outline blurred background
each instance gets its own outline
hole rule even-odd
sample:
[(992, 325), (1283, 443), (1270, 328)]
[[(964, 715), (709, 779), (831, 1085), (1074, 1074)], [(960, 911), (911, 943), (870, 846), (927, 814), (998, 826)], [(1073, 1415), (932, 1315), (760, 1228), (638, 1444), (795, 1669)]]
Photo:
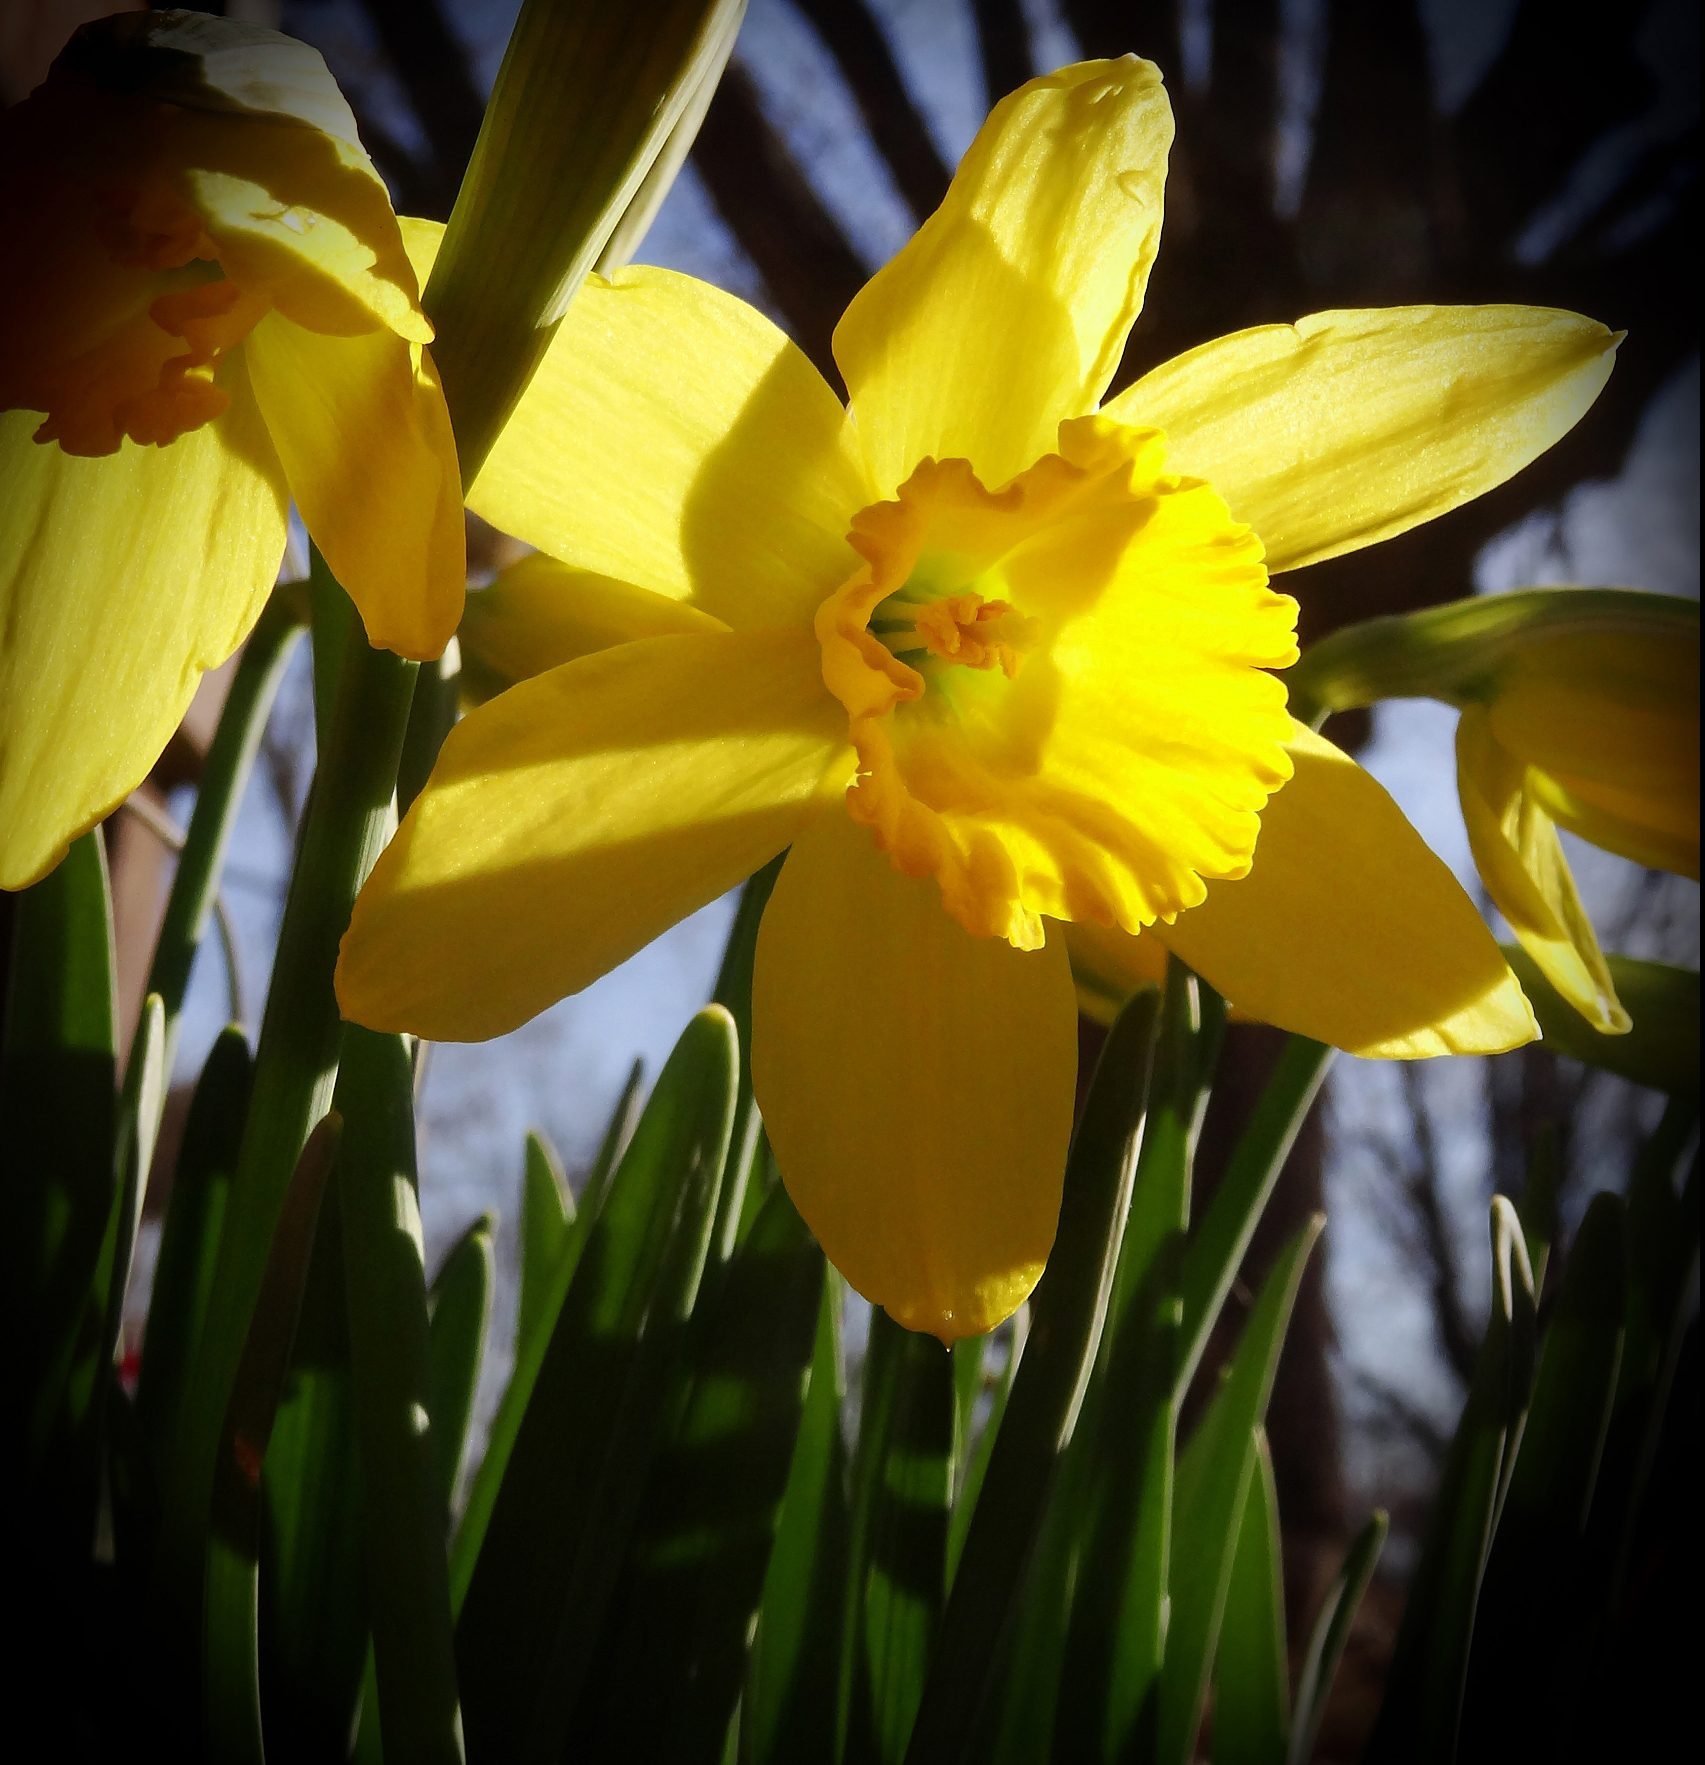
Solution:
[[(1570, 307), (1628, 332), (1607, 392), (1575, 432), (1508, 487), (1397, 541), (1289, 576), (1307, 642), (1352, 619), (1531, 584), (1579, 582), (1699, 596), (1698, 23), (1696, 0), (1581, 7), (1539, 0), (755, 0), (694, 153), (638, 255), (730, 288), (774, 317), (838, 386), (828, 340), (847, 299), (930, 212), (990, 102), (1034, 74), (1079, 57), (1137, 51), (1162, 66), (1178, 118), (1160, 259), (1119, 380), (1220, 333), (1330, 307), (1490, 300)], [(1460, 1403), (1487, 1307), (1486, 1203), (1494, 1189), (1519, 1194), (1537, 1133), (1556, 1136), (1566, 1232), (1595, 1188), (1620, 1186), (1660, 1098), (1536, 1048), (1506, 1057), (1405, 1066), (1340, 1060), (1262, 1230), (1276, 1240), (1322, 1205), (1329, 1227), (1288, 1345), (1270, 1420), (1293, 1595), (1304, 1608), (1370, 1504), (1393, 1510), (1385, 1574), (1399, 1580)], [(634, 1060), (654, 1074), (688, 1014), (709, 994), (733, 908), (710, 906), (601, 982), (497, 1043), (431, 1049), (422, 1087), (423, 1209), (431, 1259), (480, 1211), (500, 1217), (500, 1260), (513, 1270), (523, 1132), (541, 1128), (572, 1173), (590, 1159)], [(304, 38), (324, 52), (401, 211), (447, 218), (518, 0), (234, 0), (223, 10)], [(225, 956), (209, 942), (191, 992), (176, 1078), (187, 1083), (228, 1018), (258, 1028), (297, 819), (313, 772), (311, 691), (303, 645), (272, 718), (224, 881)], [(220, 696), (213, 678), (136, 809), (111, 824), (125, 1007), (134, 1019), (151, 936)], [(1415, 702), (1332, 724), (1478, 895), (1455, 795), (1451, 709)], [(1698, 890), (1563, 837), (1606, 949), (1698, 966)], [(10, 2), (0, 12), (0, 75), (8, 101), (31, 88), (74, 24), (111, 7)], [(1271, 1032), (1234, 1030), (1198, 1178), (1208, 1185), (1273, 1053)], [(500, 1286), (486, 1413), (505, 1375), (514, 1280)], [(474, 556), (491, 566), (492, 536), (475, 535)], [(1378, 1655), (1378, 1597), (1363, 1647)]]

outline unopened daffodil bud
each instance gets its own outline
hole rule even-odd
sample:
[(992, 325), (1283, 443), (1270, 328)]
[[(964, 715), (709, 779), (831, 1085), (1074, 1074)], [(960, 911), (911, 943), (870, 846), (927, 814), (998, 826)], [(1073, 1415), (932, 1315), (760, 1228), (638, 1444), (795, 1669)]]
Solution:
[(317, 53), (287, 37), (200, 14), (155, 11), (101, 20), (75, 35), (40, 88), (0, 117), (0, 213), (19, 253), (0, 288), (0, 886), (29, 884), (143, 779), (177, 724), (202, 672), (222, 662), (246, 636), (276, 579), (291, 500), (379, 646), (419, 659), (441, 652), (460, 615), (464, 574), (460, 481), (447, 411), (425, 345), (433, 336), (386, 192), (358, 140), (353, 117)]
[(1699, 877), (1699, 607), (1696, 601), (1623, 589), (1547, 588), (1483, 597), (1349, 628), (1312, 649), (1293, 676), (1298, 689), (1321, 710), (1348, 709), (1388, 697), (1430, 696), (1460, 707), (1456, 769), (1472, 854), (1488, 892), (1537, 968), (1571, 1006), (1603, 1033), (1625, 1033), (1630, 1022), (1565, 860), (1558, 827), (1640, 864), (1695, 878)]
[(470, 483), (547, 347), (574, 292), (621, 228), (621, 250), (632, 250), (683, 157), (744, 15), (745, 0), (653, 0), (640, 25), (623, 9), (528, 0), (520, 12), (432, 278), (430, 306), (447, 336), (439, 355)]

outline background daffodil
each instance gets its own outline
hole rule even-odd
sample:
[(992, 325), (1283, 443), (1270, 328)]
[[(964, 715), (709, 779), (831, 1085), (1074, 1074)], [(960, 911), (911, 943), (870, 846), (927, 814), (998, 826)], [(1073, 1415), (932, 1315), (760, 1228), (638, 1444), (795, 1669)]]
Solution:
[(142, 780), (177, 724), (202, 672), (227, 658), (252, 625), (279, 570), (289, 500), (362, 613), (372, 642), (419, 659), (439, 654), (460, 616), (464, 571), (459, 479), (448, 416), (425, 345), (431, 335), (387, 193), (356, 138), (355, 122), (317, 52), (286, 37), (198, 14), (162, 12), (111, 18), (78, 32), (38, 91), (0, 117), (0, 208), (14, 255), (0, 295), (0, 886), (25, 886)]
[(1561, 587), (1518, 590), (1376, 620), (1337, 633), (1309, 652), (1292, 683), (1325, 711), (1357, 708), (1385, 698), (1426, 695), (1460, 707), (1456, 744), (1458, 785), (1471, 851), (1487, 892), (1549, 984), (1601, 1033), (1622, 1034), (1631, 1025), (1568, 866), (1558, 828), (1650, 868), (1699, 879), (1700, 626), (1698, 601), (1625, 589)]
[(1400, 532), (1500, 482), (1567, 430), (1603, 384), (1615, 339), (1588, 319), (1518, 307), (1337, 313), (1232, 336), (1168, 363), (1102, 407), (1158, 243), (1171, 114), (1156, 70), (1128, 58), (1074, 66), (1030, 83), (995, 107), (936, 214), (852, 303), (834, 338), (849, 411), (772, 325), (726, 294), (660, 270), (589, 283), (471, 492), (472, 507), (561, 562), (531, 567), (571, 596), (590, 583), (598, 618), (555, 628), (551, 668), (495, 698), (464, 721), (358, 902), (339, 965), (339, 999), (355, 1021), (456, 1039), (497, 1034), (580, 986), (791, 844), (759, 933), (753, 1003), (753, 1082), (787, 1187), (833, 1262), (900, 1321), (950, 1338), (986, 1329), (1021, 1303), (1047, 1256), (1057, 1212), (1075, 1072), (1075, 1000), (1064, 942), (1048, 922), (1089, 923), (1122, 940), (1158, 937), (1246, 1009), (1357, 1052), (1409, 1055), (1508, 1048), (1535, 1033), (1526, 1002), (1468, 899), (1367, 774), (1288, 715), (1275, 669), (1294, 660), (1294, 607), (1267, 575)]

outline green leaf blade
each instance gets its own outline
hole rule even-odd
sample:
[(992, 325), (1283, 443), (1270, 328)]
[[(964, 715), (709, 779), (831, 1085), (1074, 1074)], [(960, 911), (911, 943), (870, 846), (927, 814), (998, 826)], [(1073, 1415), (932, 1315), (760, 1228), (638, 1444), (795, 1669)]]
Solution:
[(1290, 1725), (1279, 1518), (1271, 1455), (1263, 1428), (1253, 1436), (1253, 1467), (1239, 1524), (1214, 1667), (1213, 1765), (1284, 1765)]
[(734, 1108), (736, 1063), (732, 1025), (725, 1011), (710, 1006), (689, 1024), (663, 1073), (592, 1228), (543, 1353), (500, 1480), (484, 1513), (470, 1501), (453, 1559), (452, 1598), (465, 1586), (458, 1615), (457, 1649), (470, 1754), (518, 1761), (555, 1760), (566, 1742), (571, 1711), (588, 1670), (653, 1455), (672, 1416), (666, 1413), (706, 1258)]
[(1214, 1399), (1178, 1459), (1174, 1544), (1169, 1581), (1171, 1607), (1159, 1693), (1157, 1759), (1164, 1765), (1186, 1765), (1194, 1747), (1231, 1578), (1240, 1520), (1256, 1470), (1255, 1431), (1264, 1418), (1288, 1324), (1305, 1267), (1325, 1220), (1317, 1215), (1285, 1244), (1263, 1284)]

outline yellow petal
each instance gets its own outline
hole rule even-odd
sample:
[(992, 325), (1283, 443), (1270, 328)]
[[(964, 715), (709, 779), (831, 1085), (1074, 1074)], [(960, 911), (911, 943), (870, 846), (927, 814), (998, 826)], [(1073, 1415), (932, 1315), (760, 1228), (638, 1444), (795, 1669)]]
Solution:
[(870, 498), (848, 439), (840, 403), (802, 354), (774, 325), (743, 302), (693, 278), (663, 270), (634, 267), (608, 281), (590, 276), (570, 305), (548, 353), (469, 491), (469, 506), (491, 523), (569, 564), (691, 603), (738, 630), (809, 621), (812, 610), (857, 564), (844, 538), (851, 515)]
[(258, 325), (244, 348), (258, 399), (301, 516), (334, 574), (359, 607), (371, 643), (423, 660), (441, 654), (461, 615), (465, 576), (464, 530), (455, 449), (446, 408), (431, 362), (421, 349), (383, 330), (346, 338), (319, 335), (274, 312)]
[(844, 724), (823, 689), (809, 632), (684, 634), (619, 646), (524, 682), (470, 714), (451, 732), (432, 775), (359, 897), (340, 955), (336, 988), (344, 1016), (374, 1028), (406, 1030), (443, 1040), (478, 1040), (512, 1029), (557, 1000), (585, 986), (681, 918), (741, 881), (792, 839), (815, 805), (826, 772), (845, 786)]
[(1676, 602), (1673, 616), (1539, 636), (1509, 655), (1488, 700), (1489, 728), (1499, 745), (1545, 776), (1531, 780), (1530, 791), (1564, 827), (1636, 861), (1697, 878), (1700, 866), (1700, 639), (1696, 603)]
[(469, 595), (457, 635), (462, 656), (464, 692), (471, 686), (479, 698), (571, 661), (624, 642), (679, 633), (727, 630), (727, 626), (692, 606), (616, 580), (576, 570), (542, 554), (531, 554), (498, 574), (490, 586)]
[(382, 324), (420, 343), (431, 338), (384, 185), (361, 146), (353, 115), (318, 51), (297, 40), (246, 23), (185, 12), (159, 11), (104, 20), (77, 33), (32, 101), (44, 124), (68, 127), (70, 151), (91, 166), (105, 159), (105, 203), (167, 184), (194, 206), (215, 243), (227, 274), (265, 293), (293, 318), (316, 329), (349, 333)]
[(878, 495), (890, 495), (924, 457), (968, 459), (984, 483), (994, 489), (1052, 449), (1058, 421), (1092, 411), (1113, 375), (1143, 297), (1158, 241), (1172, 116), (1157, 68), (1132, 56), (1082, 63), (1031, 81), (995, 106), (966, 154), (938, 211), (854, 299), (835, 332), (834, 353), (848, 385), (861, 446)]
[(1602, 1032), (1620, 1034), (1630, 1027), (1590, 920), (1581, 903), (1552, 821), (1524, 790), (1527, 767), (1498, 743), (1486, 711), (1470, 706), (1459, 720), (1456, 745), (1459, 791), (1473, 859), (1488, 892), (1516, 936), (1560, 995)]
[(1577, 779), (1532, 768), (1528, 778), (1528, 791), (1558, 825), (1596, 845), (1645, 866), (1700, 880), (1699, 802), (1696, 790), (1691, 799), (1675, 795), (1648, 797), (1591, 779)]
[(1154, 933), (1244, 1013), (1357, 1054), (1390, 1058), (1497, 1052), (1531, 1041), (1537, 1032), (1531, 1010), (1480, 916), (1449, 870), (1427, 847), (1380, 784), (1329, 742), (1296, 723), (1289, 746), (1295, 775), (1267, 805), (1249, 877), (1210, 885), (1206, 901)]
[(0, 886), (16, 889), (36, 880), (61, 858), (69, 842), (104, 816), (144, 779), (179, 722), (203, 671), (225, 661), (251, 627), (275, 579), (286, 536), (282, 479), (237, 359), (224, 365), (220, 382), (232, 400), (224, 416), (161, 450), (129, 443), (103, 459), (78, 458), (30, 440), (38, 418), (18, 411), (0, 415)]
[(847, 816), (831, 811), (799, 837), (782, 870), (760, 928), (753, 974), (753, 1086), (788, 1192), (830, 1259), (854, 1287), (904, 1325), (952, 1340), (988, 1330), (1016, 1309), (1040, 1276), (1056, 1227), (1071, 1119), (1076, 1065), (1076, 1006), (1063, 941), (1031, 953), (967, 933), (943, 911), (934, 885), (900, 876)]
[(200, 122), (183, 131), (185, 156), (194, 151), (212, 164), (181, 173), (186, 194), (205, 224), (228, 276), (246, 288), (264, 292), (285, 316), (316, 331), (346, 335), (382, 327), (414, 342), (429, 342), (433, 330), (419, 308), (417, 288), (385, 189), (364, 153), (299, 129), (268, 129), (249, 124)]
[(1247, 330), (1210, 342), (1153, 370), (1109, 403), (1107, 413), (1123, 422), (1162, 428), (1173, 468), (1206, 477), (1262, 539), (1271, 571), (1291, 569), (1385, 539), (1452, 509), (1506, 480), (1564, 435), (1590, 406), (1608, 377), (1618, 337), (1592, 320), (1550, 309), (1497, 306), (1398, 308), (1320, 313), (1286, 325)]

